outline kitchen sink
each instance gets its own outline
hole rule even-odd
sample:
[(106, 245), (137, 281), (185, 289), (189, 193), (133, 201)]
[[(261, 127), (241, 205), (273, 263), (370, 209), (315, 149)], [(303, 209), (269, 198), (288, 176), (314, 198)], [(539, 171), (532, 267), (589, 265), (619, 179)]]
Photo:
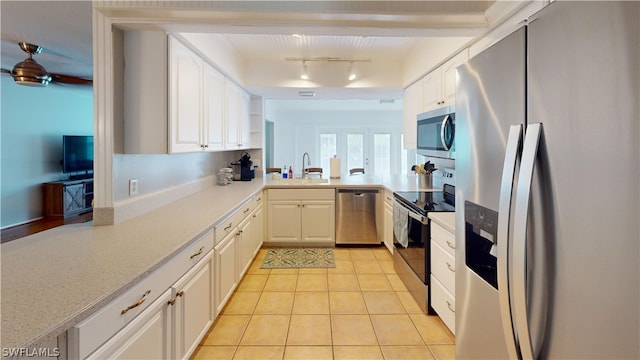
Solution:
[(279, 185), (310, 185), (327, 184), (329, 183), (329, 179), (319, 178), (295, 178), (293, 179), (282, 179), (274, 180), (274, 184), (275, 183)]

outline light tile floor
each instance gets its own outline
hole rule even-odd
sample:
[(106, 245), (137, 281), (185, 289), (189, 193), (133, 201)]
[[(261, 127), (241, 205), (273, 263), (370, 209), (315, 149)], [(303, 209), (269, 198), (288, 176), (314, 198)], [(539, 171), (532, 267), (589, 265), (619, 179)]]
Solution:
[(393, 269), (392, 257), (384, 247), (374, 248), (335, 248), (336, 268), (310, 269), (261, 269), (260, 266), (267, 250), (261, 250), (226, 306), (191, 358), (196, 360), (205, 359), (453, 359), (455, 355), (454, 337), (438, 317), (424, 315)]

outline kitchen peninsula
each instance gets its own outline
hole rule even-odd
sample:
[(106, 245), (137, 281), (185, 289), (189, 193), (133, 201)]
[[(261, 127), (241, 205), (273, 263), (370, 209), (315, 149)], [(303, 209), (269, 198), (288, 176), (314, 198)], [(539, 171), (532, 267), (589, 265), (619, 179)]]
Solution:
[[(2, 346), (6, 348), (29, 348), (50, 346), (56, 343), (57, 337), (90, 316), (147, 277), (204, 235), (211, 231), (250, 200), (262, 194), (264, 188), (293, 187), (280, 180), (258, 178), (249, 182), (235, 182), (229, 186), (213, 186), (134, 218), (114, 225), (98, 226), (79, 224), (64, 226), (39, 233), (2, 245)], [(414, 177), (392, 177), (358, 175), (329, 180), (327, 183), (295, 186), (333, 188), (354, 186), (383, 188), (389, 191), (416, 189), (418, 183)]]

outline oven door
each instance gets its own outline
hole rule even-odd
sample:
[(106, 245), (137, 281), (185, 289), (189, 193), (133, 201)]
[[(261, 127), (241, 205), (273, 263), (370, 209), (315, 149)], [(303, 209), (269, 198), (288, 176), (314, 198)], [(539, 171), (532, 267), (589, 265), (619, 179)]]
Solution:
[(427, 246), (428, 236), (428, 219), (420, 214), (413, 212), (409, 209), (407, 230), (408, 240), (408, 248), (403, 247), (394, 234), (394, 241), (395, 251), (400, 255), (413, 271), (416, 275), (424, 284), (428, 284), (427, 267), (427, 263), (429, 247)]

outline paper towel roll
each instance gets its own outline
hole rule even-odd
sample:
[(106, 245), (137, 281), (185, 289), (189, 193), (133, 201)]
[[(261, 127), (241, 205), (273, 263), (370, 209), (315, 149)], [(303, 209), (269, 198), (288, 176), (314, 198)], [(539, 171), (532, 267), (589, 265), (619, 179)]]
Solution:
[(334, 178), (335, 179), (340, 178), (340, 158), (334, 157), (330, 159), (330, 178)]

